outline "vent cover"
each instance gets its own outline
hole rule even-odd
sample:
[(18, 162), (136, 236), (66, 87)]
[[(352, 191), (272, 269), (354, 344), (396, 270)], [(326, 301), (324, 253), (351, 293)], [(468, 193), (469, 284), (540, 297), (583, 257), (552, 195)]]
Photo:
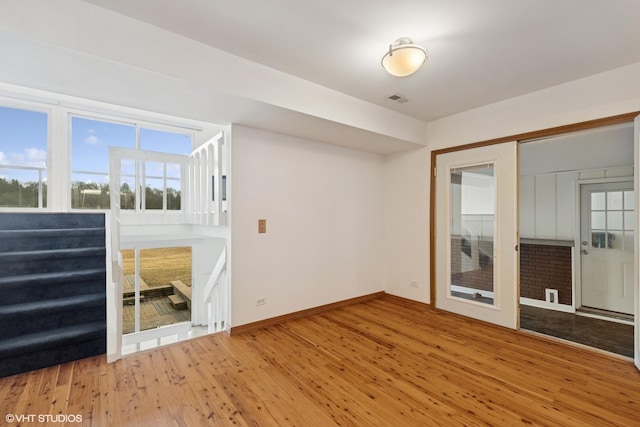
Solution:
[(389, 95), (385, 98), (387, 99), (398, 103), (405, 103), (409, 101), (407, 98), (399, 94), (395, 93), (393, 94)]

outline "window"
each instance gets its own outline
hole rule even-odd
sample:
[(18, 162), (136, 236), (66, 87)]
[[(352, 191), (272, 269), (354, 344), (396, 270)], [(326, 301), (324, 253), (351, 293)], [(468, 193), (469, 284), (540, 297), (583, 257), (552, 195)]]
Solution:
[(0, 107), (0, 207), (25, 208), (43, 208), (47, 206), (47, 170), (46, 166), (48, 137), (48, 113), (5, 107)]
[[(145, 209), (152, 210), (164, 210), (163, 200), (166, 195), (166, 210), (181, 210), (181, 173), (180, 164), (159, 162), (144, 162), (145, 204)], [(184, 134), (141, 128), (140, 133), (140, 149), (144, 150), (183, 155), (191, 154), (192, 141), (190, 136)]]
[[(71, 183), (71, 204), (73, 209), (108, 209), (110, 205), (109, 184), (109, 147), (118, 147), (183, 155), (191, 154), (192, 140), (191, 135), (143, 127), (138, 124), (93, 119), (73, 116), (71, 120), (71, 166), (72, 170)], [(139, 162), (123, 159), (121, 166), (121, 209), (136, 210), (136, 175), (144, 191), (140, 192), (144, 197), (144, 208), (150, 210), (180, 210), (181, 185), (180, 176), (180, 165), (176, 164), (149, 161)]]
[(591, 227), (592, 247), (598, 248), (633, 250), (633, 238), (635, 226), (634, 213), (634, 205), (635, 193), (632, 189), (627, 191), (613, 191), (591, 192)]
[[(77, 209), (108, 209), (110, 204), (109, 193), (109, 147), (113, 146), (136, 149), (136, 128), (132, 125), (104, 121), (100, 121), (79, 117), (71, 117), (71, 166), (72, 170), (71, 179), (71, 207)], [(134, 182), (129, 182), (130, 188), (135, 188)]]

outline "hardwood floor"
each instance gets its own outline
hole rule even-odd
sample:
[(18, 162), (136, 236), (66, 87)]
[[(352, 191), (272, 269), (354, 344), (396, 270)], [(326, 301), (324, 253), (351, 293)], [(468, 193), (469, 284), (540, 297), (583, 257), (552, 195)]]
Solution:
[(532, 331), (614, 353), (630, 358), (634, 357), (634, 326), (579, 315), (523, 305), (520, 305), (520, 329)]
[(631, 363), (517, 332), (430, 310), (425, 306), (389, 296), (240, 335), (213, 335), (130, 356), (113, 364), (106, 364), (103, 356), (0, 379), (0, 416), (25, 414), (82, 415), (82, 425), (107, 426), (197, 426), (217, 425), (286, 426), (381, 426), (480, 425), (510, 426), (523, 424), (565, 426), (637, 425), (640, 418), (640, 374)]

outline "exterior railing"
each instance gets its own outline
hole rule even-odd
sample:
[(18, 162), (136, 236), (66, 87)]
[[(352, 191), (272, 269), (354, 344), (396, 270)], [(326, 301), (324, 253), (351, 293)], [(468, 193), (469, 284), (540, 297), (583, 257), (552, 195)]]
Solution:
[(204, 302), (207, 306), (208, 314), (208, 333), (221, 332), (226, 329), (227, 307), (227, 295), (228, 289), (226, 271), (226, 246), (222, 251), (210, 276), (205, 286), (204, 297)]

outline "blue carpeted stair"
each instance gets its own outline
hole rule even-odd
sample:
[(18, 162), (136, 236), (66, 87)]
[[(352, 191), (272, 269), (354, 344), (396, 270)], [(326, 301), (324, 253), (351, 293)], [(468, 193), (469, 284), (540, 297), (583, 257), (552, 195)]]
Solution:
[(106, 325), (105, 218), (103, 214), (32, 214), (0, 213), (0, 377), (106, 353)]

